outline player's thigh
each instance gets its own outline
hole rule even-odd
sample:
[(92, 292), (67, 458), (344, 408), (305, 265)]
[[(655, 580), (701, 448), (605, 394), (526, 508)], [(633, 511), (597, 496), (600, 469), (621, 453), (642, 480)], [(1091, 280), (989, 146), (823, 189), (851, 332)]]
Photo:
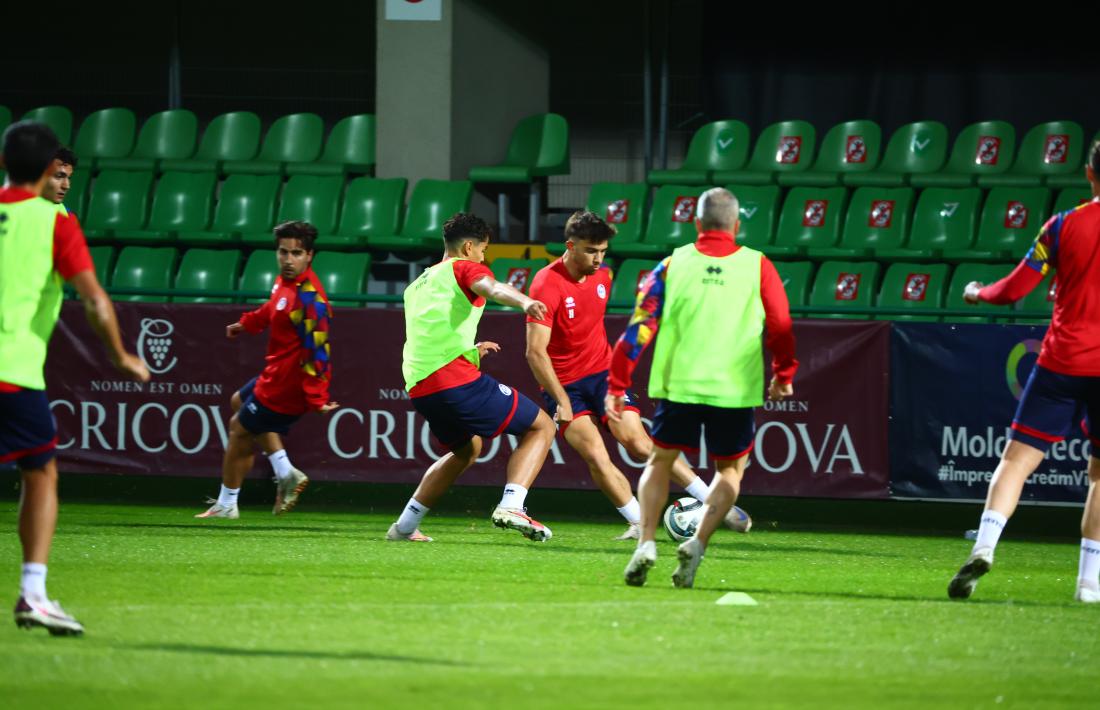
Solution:
[(637, 460), (644, 460), (649, 454), (653, 447), (652, 442), (639, 413), (637, 410), (624, 410), (619, 421), (608, 419), (607, 425), (614, 438), (628, 449), (631, 456)]
[(590, 465), (598, 465), (610, 461), (603, 439), (595, 422), (590, 416), (585, 416), (578, 419), (574, 419), (566, 429), (564, 436), (566, 440), (575, 451)]

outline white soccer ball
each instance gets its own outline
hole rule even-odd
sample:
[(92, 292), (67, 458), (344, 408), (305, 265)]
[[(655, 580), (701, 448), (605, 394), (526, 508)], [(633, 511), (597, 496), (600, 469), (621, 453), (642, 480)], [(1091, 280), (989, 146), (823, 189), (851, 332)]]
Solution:
[(681, 543), (691, 538), (694, 534), (701, 518), (703, 504), (691, 496), (678, 499), (666, 508), (663, 517), (664, 526), (670, 538), (676, 542)]

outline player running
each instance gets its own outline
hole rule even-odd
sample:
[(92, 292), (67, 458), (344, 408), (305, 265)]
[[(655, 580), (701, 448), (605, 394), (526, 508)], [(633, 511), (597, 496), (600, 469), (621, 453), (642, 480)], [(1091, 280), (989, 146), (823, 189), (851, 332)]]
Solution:
[[(647, 460), (653, 448), (631, 394), (626, 394), (624, 411), (619, 421), (608, 421), (605, 408), (611, 353), (604, 322), (611, 285), (611, 273), (603, 262), (615, 230), (592, 211), (578, 211), (569, 218), (565, 226), (566, 252), (561, 258), (538, 272), (531, 285), (531, 297), (547, 305), (544, 318), (527, 317), (527, 360), (537, 381), (542, 385), (546, 411), (552, 414), (567, 442), (583, 457), (593, 479), (628, 523), (628, 528), (617, 540), (639, 539), (640, 532), (640, 509), (627, 478), (611, 461), (597, 424), (606, 423), (612, 434), (636, 460)], [(671, 477), (691, 495), (702, 502), (707, 496), (707, 487), (682, 458), (673, 463)], [(747, 532), (752, 522), (744, 512), (734, 506), (725, 522), (732, 528)]]
[(999, 537), (1016, 507), (1026, 480), (1043, 460), (1052, 443), (1063, 440), (1073, 425), (1079, 423), (1093, 446), (1088, 468), (1090, 484), (1081, 525), (1082, 537), (1075, 600), (1088, 603), (1100, 603), (1100, 460), (1097, 456), (1100, 438), (1094, 427), (1100, 422), (1100, 141), (1091, 146), (1086, 173), (1094, 197), (1090, 202), (1054, 216), (1043, 227), (1026, 255), (1009, 276), (987, 287), (975, 281), (967, 285), (964, 295), (967, 302), (1014, 303), (1035, 288), (1052, 268), (1056, 271), (1057, 283), (1053, 314), (1037, 360), (1022, 394), (1011, 426), (1010, 439), (991, 480), (977, 538), (968, 559), (948, 585), (949, 597), (964, 599), (972, 594), (980, 577), (990, 571)]
[(255, 443), (260, 443), (269, 456), (276, 473), (277, 491), (274, 514), (291, 511), (308, 482), (308, 477), (290, 465), (278, 435), (288, 433), (290, 426), (310, 410), (326, 414), (339, 407), (338, 403), (329, 401), (331, 370), (329, 333), (332, 310), (320, 280), (311, 268), (317, 229), (307, 222), (290, 221), (274, 228), (276, 252), (281, 272), (266, 303), (258, 309), (242, 315), (239, 321), (226, 327), (226, 336), (232, 340), (244, 332), (258, 334), (270, 327), (265, 366), (261, 374), (244, 385), (231, 399), (235, 413), (230, 420), (229, 439), (223, 461), (223, 480), (219, 495), (208, 510), (195, 516), (199, 518), (239, 518), (238, 496), (245, 477), (253, 465)]
[(482, 263), (491, 233), (487, 224), (475, 216), (459, 212), (444, 224), (445, 259), (424, 271), (404, 292), (406, 339), (403, 352), (403, 376), (415, 409), (426, 419), (434, 437), (450, 451), (428, 468), (415, 493), (386, 535), (387, 540), (432, 541), (417, 529), (421, 520), (456, 480), (480, 455), (483, 439), (508, 433), (520, 436), (519, 445), (509, 458), (503, 495), (491, 518), (495, 526), (516, 529), (531, 540), (546, 541), (553, 536), (549, 528), (528, 516), (524, 507), (527, 493), (541, 469), (556, 432), (552, 420), (527, 397), (479, 370), (480, 358), (500, 349), (495, 342), (475, 342), (476, 333), (487, 299), (523, 309), (530, 317), (544, 318), (546, 305), (526, 296), (508, 284), (495, 281), (490, 270)]
[(612, 421), (622, 418), (626, 392), (639, 357), (660, 326), (663, 330), (655, 349), (649, 384), (649, 396), (659, 400), (651, 433), (655, 446), (640, 483), (642, 529), (639, 543), (624, 572), (627, 585), (642, 586), (656, 559), (655, 530), (667, 495), (670, 470), (681, 451), (696, 452), (701, 432), (719, 471), (710, 488), (695, 535), (678, 547), (679, 566), (672, 576), (676, 587), (691, 587), (709, 538), (737, 499), (740, 483), (754, 439), (753, 408), (763, 403), (764, 373), (761, 334), (766, 329), (768, 347), (773, 354), (773, 377), (767, 391), (772, 399), (780, 400), (793, 394), (792, 378), (798, 366), (787, 297), (774, 265), (760, 252), (736, 244), (739, 208), (737, 197), (723, 188), (712, 188), (699, 197), (695, 223), (699, 234), (696, 242), (678, 248), (649, 275), (638, 295), (636, 311), (613, 353), (606, 408)]
[(115, 367), (124, 375), (144, 383), (151, 376), (142, 360), (123, 349), (113, 304), (99, 284), (82, 230), (75, 217), (62, 212), (41, 196), (49, 179), (59, 170), (57, 137), (45, 124), (21, 120), (4, 131), (2, 159), (8, 182), (0, 191), (0, 407), (0, 463), (14, 462), (21, 469), (22, 481), (18, 529), (23, 551), (21, 595), (14, 610), (15, 624), (25, 628), (41, 625), (54, 635), (79, 635), (84, 627), (46, 595), (47, 562), (58, 515), (56, 448), (56, 431), (45, 389), (43, 370), (49, 341), (60, 312), (63, 279), (74, 287), (84, 303), (86, 317), (107, 350)]

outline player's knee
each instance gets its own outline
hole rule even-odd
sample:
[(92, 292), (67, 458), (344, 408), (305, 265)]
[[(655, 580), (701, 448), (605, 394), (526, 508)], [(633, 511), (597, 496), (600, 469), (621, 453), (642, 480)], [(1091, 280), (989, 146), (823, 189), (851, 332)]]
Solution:
[(467, 466), (473, 463), (480, 456), (482, 449), (482, 443), (480, 438), (475, 437), (462, 446), (456, 449), (452, 452), (456, 458), (460, 460)]
[(556, 428), (553, 421), (546, 412), (541, 410), (532, 425), (531, 430), (536, 432), (545, 437), (552, 440), (556, 433)]
[(241, 424), (237, 415), (234, 415), (230, 420), (229, 433), (230, 437), (236, 439), (247, 439), (252, 437), (252, 434)]
[(632, 458), (637, 461), (644, 461), (649, 457), (654, 447), (651, 441), (648, 437), (640, 436), (629, 438), (623, 444)]
[(242, 402), (239, 390), (232, 395), (230, 402), (232, 410), (235, 414), (241, 408)]

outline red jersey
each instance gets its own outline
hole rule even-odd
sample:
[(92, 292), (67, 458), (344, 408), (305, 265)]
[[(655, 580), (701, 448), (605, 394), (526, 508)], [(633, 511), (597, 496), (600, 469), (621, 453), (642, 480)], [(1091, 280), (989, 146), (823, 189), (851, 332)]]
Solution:
[[(417, 383), (409, 392), (411, 398), (420, 397), (473, 382), (481, 376), (480, 370), (464, 357), (459, 357)], [(472, 284), (487, 276), (492, 278), (492, 272), (485, 264), (457, 258), (453, 263), (455, 278), (467, 299), (476, 307), (484, 306), (487, 301), (472, 290)]]
[[(54, 269), (64, 280), (69, 281), (77, 274), (86, 270), (94, 270), (94, 265), (87, 246), (85, 237), (76, 217), (70, 213), (63, 214), (59, 212), (54, 222), (52, 251)], [(0, 192), (0, 203), (11, 204), (31, 199), (40, 199), (31, 192), (15, 187), (1, 187)], [(0, 381), (0, 392), (15, 392), (23, 389), (18, 386)]]
[(546, 304), (547, 312), (544, 319), (527, 318), (527, 323), (537, 323), (552, 328), (547, 351), (555, 373), (563, 386), (599, 372), (607, 371), (610, 366), (612, 351), (607, 337), (604, 320), (612, 282), (610, 271), (605, 264), (594, 274), (577, 281), (570, 275), (562, 257), (535, 274), (529, 296)]
[(1042, 344), (1038, 365), (1064, 375), (1094, 377), (1100, 376), (1100, 254), (1100, 197), (1072, 210), (1056, 214), (1043, 226), (1028, 253), (1012, 273), (1003, 279), (982, 289), (978, 294), (981, 300), (997, 304), (1011, 303), (1023, 297), (1038, 285), (1052, 267), (1056, 272), (1056, 288), (1052, 320)]
[(241, 315), (240, 323), (249, 333), (258, 334), (270, 326), (270, 332), (264, 368), (255, 385), (254, 394), (265, 407), (282, 414), (299, 415), (311, 410), (317, 411), (329, 401), (330, 363), (329, 323), (333, 313), (322, 285), (312, 269), (308, 269), (296, 279), (290, 280), (280, 276), (273, 287), (270, 299), (258, 309)]

